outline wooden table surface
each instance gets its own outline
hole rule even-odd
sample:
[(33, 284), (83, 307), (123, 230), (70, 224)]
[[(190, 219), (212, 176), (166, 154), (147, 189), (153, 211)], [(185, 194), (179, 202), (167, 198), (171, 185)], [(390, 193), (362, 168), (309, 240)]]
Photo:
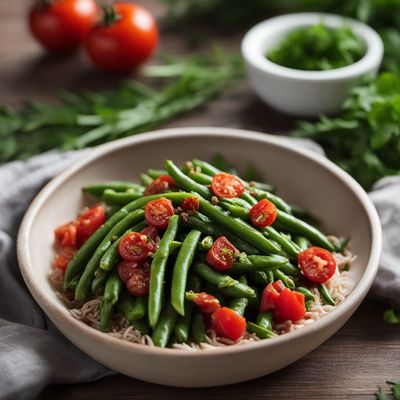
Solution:
[[(365, 300), (348, 323), (337, 333), (317, 349), (290, 366), (271, 375), (245, 383), (223, 387), (193, 390), (164, 387), (146, 383), (120, 375), (102, 379), (97, 382), (73, 385), (56, 385), (48, 388), (42, 393), (41, 399), (97, 399), (208, 399), (311, 399), (373, 399), (376, 387), (389, 379), (400, 379), (400, 327), (386, 325), (382, 320), (384, 306), (371, 300)], [(0, 1), (0, 103), (17, 107), (27, 100), (38, 100), (55, 102), (57, 92), (62, 89), (99, 89), (117, 86), (116, 78), (92, 70), (82, 54), (66, 59), (58, 59), (45, 55), (37, 44), (32, 40), (27, 31), (25, 14), (28, 0), (4, 1)], [(290, 129), (294, 121), (269, 109), (254, 97), (244, 83), (242, 86), (203, 107), (163, 126), (203, 126), (207, 125), (237, 127), (272, 132), (280, 132)], [(184, 39), (185, 34), (170, 33), (161, 35), (160, 53), (184, 54), (190, 51)], [(234, 35), (220, 33), (219, 37), (225, 48), (238, 51), (242, 32)], [(158, 16), (163, 10), (156, 0), (142, 2)]]

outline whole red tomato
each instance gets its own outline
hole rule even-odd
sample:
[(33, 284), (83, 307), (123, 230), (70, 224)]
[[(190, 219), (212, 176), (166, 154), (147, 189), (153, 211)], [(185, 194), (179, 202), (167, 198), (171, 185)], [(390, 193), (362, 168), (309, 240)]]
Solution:
[(119, 73), (125, 73), (130, 71), (148, 58), (153, 52), (157, 44), (158, 38), (158, 32), (156, 23), (153, 17), (147, 10), (140, 6), (130, 3), (115, 3), (113, 7), (104, 8), (105, 16), (103, 23), (93, 28), (88, 34), (85, 40), (85, 47), (89, 56), (95, 65), (104, 70)]
[(36, 39), (46, 48), (51, 52), (60, 53), (67, 53), (76, 50), (82, 43), (84, 38), (91, 28), (96, 22), (99, 10), (96, 4), (95, 0), (60, 0), (46, 1), (42, 0), (36, 2), (30, 11), (29, 16), (29, 24), (31, 32)]

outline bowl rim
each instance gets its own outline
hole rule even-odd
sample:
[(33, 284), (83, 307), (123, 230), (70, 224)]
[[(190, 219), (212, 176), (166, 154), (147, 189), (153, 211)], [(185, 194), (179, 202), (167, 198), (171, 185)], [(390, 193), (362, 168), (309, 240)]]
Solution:
[[(295, 147), (284, 137), (278, 137), (253, 131), (230, 128), (210, 127), (181, 127), (153, 131), (118, 140), (93, 148), (80, 159), (76, 161), (44, 186), (31, 203), (24, 217), (19, 229), (17, 241), (17, 253), (18, 261), (23, 278), (31, 293), (39, 305), (50, 319), (55, 323), (94, 340), (101, 344), (125, 351), (178, 358), (219, 356), (281, 344), (300, 337), (310, 335), (314, 332), (330, 325), (348, 313), (353, 313), (368, 291), (378, 270), (382, 244), (382, 235), (380, 222), (376, 209), (362, 187), (349, 175), (323, 156), (308, 149)], [(368, 263), (359, 282), (342, 304), (330, 313), (314, 323), (290, 333), (266, 340), (251, 342), (244, 345), (216, 348), (211, 351), (189, 351), (156, 347), (128, 342), (110, 336), (89, 326), (73, 317), (64, 305), (53, 300), (41, 288), (40, 282), (35, 277), (31, 263), (29, 251), (30, 230), (38, 212), (46, 201), (59, 186), (69, 177), (79, 172), (81, 168), (108, 154), (132, 145), (188, 136), (193, 137), (222, 137), (247, 138), (252, 141), (259, 141), (275, 147), (282, 147), (291, 152), (296, 153), (309, 159), (338, 177), (354, 194), (368, 217), (371, 231), (372, 243)]]
[[(277, 16), (258, 23), (247, 32), (244, 37), (241, 44), (241, 50), (246, 62), (261, 71), (283, 78), (295, 80), (316, 81), (325, 81), (350, 80), (364, 75), (372, 71), (379, 66), (382, 60), (384, 48), (382, 40), (376, 31), (366, 24), (351, 18), (329, 13), (313, 12), (307, 12), (303, 13), (294, 13)], [(347, 66), (330, 70), (316, 71), (299, 70), (282, 66), (271, 61), (265, 57), (264, 51), (261, 47), (263, 42), (267, 36), (278, 31), (298, 28), (315, 24), (322, 20), (325, 22), (327, 26), (334, 27), (339, 26), (345, 23), (349, 24), (355, 33), (365, 41), (366, 47), (366, 51), (362, 58), (356, 62)]]

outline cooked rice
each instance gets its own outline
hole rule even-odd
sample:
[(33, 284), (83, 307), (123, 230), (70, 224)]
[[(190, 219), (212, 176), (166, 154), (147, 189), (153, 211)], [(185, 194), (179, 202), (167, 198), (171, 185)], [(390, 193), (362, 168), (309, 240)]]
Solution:
[[(347, 248), (343, 254), (337, 253), (333, 253), (337, 263), (337, 268), (333, 277), (328, 281), (325, 284), (336, 303), (335, 306), (324, 304), (322, 300), (319, 292), (316, 288), (312, 290), (315, 296), (315, 300), (312, 306), (303, 319), (295, 322), (287, 321), (283, 323), (273, 325), (274, 331), (279, 334), (287, 333), (311, 324), (318, 320), (342, 303), (354, 287), (354, 283), (348, 271), (347, 271), (356, 258)], [(68, 296), (68, 292), (63, 291), (63, 273), (60, 269), (52, 267), (50, 271), (49, 280), (55, 290), (57, 295), (69, 309), (72, 316), (77, 319), (100, 331), (99, 311), (101, 296), (88, 301), (80, 307)], [(154, 346), (150, 335), (144, 335), (139, 331), (121, 314), (115, 314), (110, 323), (110, 331), (105, 333), (110, 336), (124, 340), (129, 342)], [(216, 336), (216, 333), (212, 330), (208, 330), (206, 338), (206, 342), (198, 344), (194, 343), (173, 344), (173, 348), (177, 349), (190, 351), (201, 350), (211, 350), (220, 347), (224, 347), (234, 345), (240, 345), (260, 340), (255, 334), (247, 332), (243, 338), (235, 342), (228, 339)], [(337, 239), (334, 237), (328, 237), (334, 243)]]

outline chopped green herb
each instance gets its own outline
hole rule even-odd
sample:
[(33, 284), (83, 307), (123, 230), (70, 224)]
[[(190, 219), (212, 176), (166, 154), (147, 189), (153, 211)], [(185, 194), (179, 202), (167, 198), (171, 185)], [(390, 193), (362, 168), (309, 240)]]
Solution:
[(400, 324), (400, 315), (392, 308), (385, 310), (383, 317), (383, 318), (386, 323), (393, 324)]

